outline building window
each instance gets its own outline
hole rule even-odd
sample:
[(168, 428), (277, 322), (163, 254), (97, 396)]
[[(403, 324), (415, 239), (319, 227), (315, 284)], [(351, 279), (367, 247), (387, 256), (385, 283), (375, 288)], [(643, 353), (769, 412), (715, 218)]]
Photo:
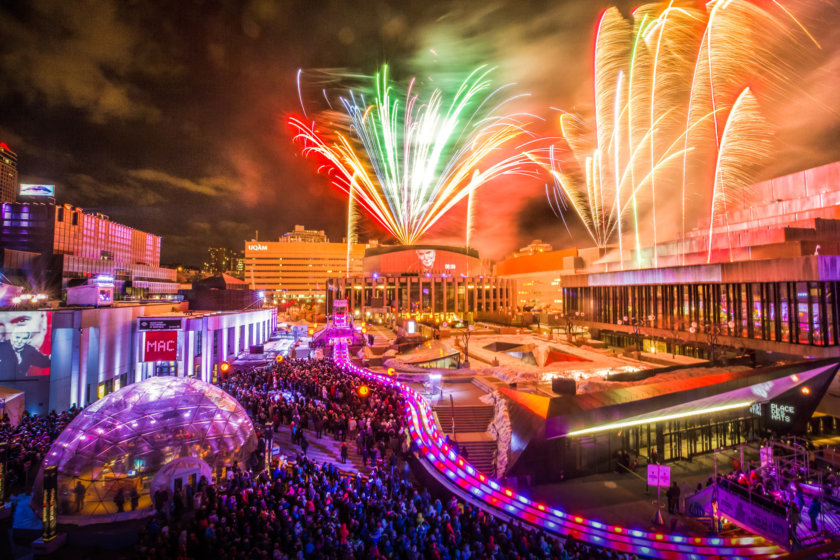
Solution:
[(78, 225), (78, 212), (74, 212), (72, 213), (71, 224), (74, 225)]
[(62, 222), (64, 221), (64, 208), (60, 206), (57, 210), (57, 221)]
[(154, 368), (154, 376), (177, 376), (178, 373), (177, 362), (156, 362)]

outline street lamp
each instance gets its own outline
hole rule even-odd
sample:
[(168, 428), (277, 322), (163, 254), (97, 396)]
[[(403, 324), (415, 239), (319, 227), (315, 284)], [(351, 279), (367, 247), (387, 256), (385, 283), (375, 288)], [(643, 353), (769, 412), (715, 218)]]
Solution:
[(474, 328), (473, 324), (469, 324), (462, 333), (462, 337), (464, 345), (464, 349), (465, 357), (463, 364), (462, 364), (464, 368), (470, 368), (468, 348), (469, 350), (469, 341)]
[(640, 319), (635, 317), (631, 318), (625, 315), (623, 318), (617, 321), (619, 325), (625, 324), (631, 327), (637, 350), (641, 352), (642, 350), (642, 343), (641, 329), (646, 326), (653, 326), (656, 320), (656, 316), (650, 313), (646, 318)]
[(583, 320), (585, 316), (585, 313), (580, 311), (575, 311), (573, 315), (570, 311), (570, 313), (561, 313), (561, 317), (565, 320), (566, 326), (566, 334), (571, 336), (571, 340), (574, 340), (576, 323)]
[(718, 342), (718, 337), (722, 334), (722, 330), (724, 326), (728, 328), (727, 332), (731, 333), (735, 326), (735, 322), (731, 320), (723, 324), (716, 322), (707, 322), (700, 324), (696, 322), (692, 321), (689, 331), (692, 333), (699, 333), (701, 329), (706, 333), (708, 342), (710, 349), (710, 362), (714, 365), (716, 361), (716, 349)]

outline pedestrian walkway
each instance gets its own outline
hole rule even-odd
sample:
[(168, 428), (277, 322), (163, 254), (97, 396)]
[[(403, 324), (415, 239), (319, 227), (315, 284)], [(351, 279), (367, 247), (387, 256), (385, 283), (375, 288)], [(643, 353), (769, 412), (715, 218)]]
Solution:
[[(348, 451), (347, 463), (342, 464), (340, 460), (341, 454), (341, 441), (336, 441), (331, 434), (322, 434), (322, 438), (317, 438), (314, 430), (305, 429), (304, 434), (309, 444), (306, 455), (310, 459), (322, 463), (334, 463), (340, 470), (365, 475), (369, 474), (371, 469), (371, 462), (367, 460), (367, 466), (363, 464), (361, 455), (357, 453), (355, 440), (348, 437), (347, 443)], [(282, 424), (273, 436), (273, 442), (279, 447), (281, 455), (285, 455), (288, 460), (293, 460), (296, 455), (302, 453), (302, 448), (291, 441), (291, 432), (290, 427)]]
[(388, 346), (395, 342), (396, 338), (396, 334), (389, 328), (381, 325), (369, 324), (366, 327), (367, 334), (374, 336), (374, 341), (373, 346)]
[[(640, 466), (635, 473), (610, 472), (581, 477), (558, 483), (519, 488), (527, 495), (533, 499), (559, 505), (568, 513), (617, 525), (652, 531), (663, 529), (652, 522), (656, 511), (657, 488), (647, 486), (646, 466)], [(714, 475), (714, 456), (708, 455), (695, 458), (692, 462), (682, 461), (667, 463), (671, 468), (671, 480), (676, 481), (681, 491), (680, 502), (694, 493), (698, 483), (704, 486), (707, 480)], [(696, 536), (707, 536), (711, 527), (699, 520), (683, 514), (669, 515), (667, 508), (666, 488), (661, 488), (662, 510), (665, 526), (681, 534)], [(721, 472), (729, 471), (731, 461), (739, 456), (738, 449), (718, 452), (718, 461)]]

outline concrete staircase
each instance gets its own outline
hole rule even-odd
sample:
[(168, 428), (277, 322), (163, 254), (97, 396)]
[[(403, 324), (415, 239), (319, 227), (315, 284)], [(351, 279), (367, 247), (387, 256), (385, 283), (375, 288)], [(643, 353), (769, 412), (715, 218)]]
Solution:
[(457, 442), (458, 447), (462, 453), (465, 447), (468, 451), (469, 461), (480, 471), (489, 475), (494, 475), (494, 458), (497, 448), (497, 443), (486, 430), (493, 419), (495, 408), (491, 405), (456, 405), (453, 412), (451, 405), (440, 405), (434, 409), (439, 424), (444, 433)]
[[(492, 405), (469, 405), (455, 406), (453, 415), (453, 408), (449, 405), (439, 405), (434, 410), (440, 426), (444, 433), (449, 434), (454, 432), (459, 435), (462, 434), (480, 432), (486, 432), (487, 428), (492, 420), (494, 415), (494, 409)], [(454, 421), (454, 431), (453, 428), (453, 419)]]
[(477, 469), (481, 472), (490, 476), (495, 476), (494, 465), (494, 456), (496, 455), (497, 447), (496, 441), (491, 439), (484, 441), (462, 441), (459, 437), (458, 444), (459, 450), (463, 453), (464, 449), (467, 449), (469, 456), (469, 461)]

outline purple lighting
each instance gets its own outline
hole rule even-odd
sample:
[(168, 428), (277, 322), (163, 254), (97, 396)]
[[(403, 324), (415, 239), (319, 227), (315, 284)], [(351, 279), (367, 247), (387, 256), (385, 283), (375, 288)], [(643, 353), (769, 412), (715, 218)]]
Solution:
[(357, 374), (399, 389), (406, 401), (410, 435), (418, 445), (420, 455), (442, 474), (444, 480), (475, 497), (481, 497), (481, 506), (507, 516), (513, 516), (558, 535), (573, 535), (578, 539), (623, 552), (630, 552), (656, 558), (703, 560), (726, 557), (743, 558), (765, 558), (784, 553), (781, 548), (761, 537), (710, 538), (632, 530), (566, 513), (535, 502), (511, 489), (502, 487), (497, 481), (479, 472), (464, 459), (456, 454), (445, 444), (428, 403), (415, 391), (390, 378), (353, 365), (350, 361), (346, 341), (340, 341), (335, 348), (335, 358), (347, 369)]

